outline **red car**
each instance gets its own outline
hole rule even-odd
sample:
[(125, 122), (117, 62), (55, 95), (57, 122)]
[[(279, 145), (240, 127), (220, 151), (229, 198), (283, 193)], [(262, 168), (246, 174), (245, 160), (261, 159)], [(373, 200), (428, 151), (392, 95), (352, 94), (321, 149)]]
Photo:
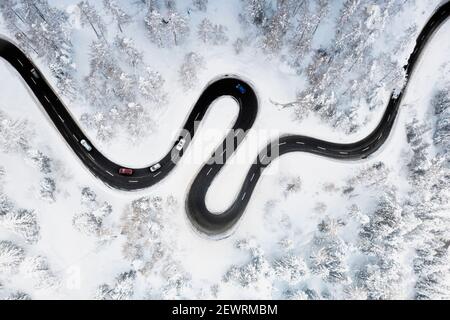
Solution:
[(128, 175), (128, 176), (132, 175), (134, 171), (132, 170), (134, 169), (126, 168), (120, 168), (119, 170), (119, 174), (124, 175)]

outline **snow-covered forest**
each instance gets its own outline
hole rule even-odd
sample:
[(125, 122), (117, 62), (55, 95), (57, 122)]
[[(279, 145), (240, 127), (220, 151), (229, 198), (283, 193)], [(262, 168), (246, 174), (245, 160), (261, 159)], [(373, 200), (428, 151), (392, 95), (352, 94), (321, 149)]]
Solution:
[[(182, 162), (164, 181), (147, 190), (128, 193), (108, 188), (88, 172), (60, 136), (15, 70), (0, 58), (0, 299), (177, 299), (181, 298), (272, 299), (450, 299), (450, 58), (450, 25), (447, 21), (433, 37), (413, 75), (391, 137), (382, 149), (365, 161), (341, 162), (306, 154), (289, 154), (277, 160), (261, 179), (242, 220), (231, 236), (217, 242), (195, 234), (186, 217), (184, 206), (188, 186), (206, 158)], [(237, 74), (250, 81), (257, 92), (260, 108), (254, 128), (235, 155), (249, 153), (248, 161), (228, 164), (208, 191), (207, 204), (213, 210), (225, 209), (233, 200), (257, 151), (278, 134), (300, 134), (338, 142), (354, 141), (367, 135), (378, 123), (392, 91), (402, 89), (405, 80), (404, 67), (420, 31), (441, 0), (227, 0), (101, 0), (1, 0), (0, 5), (0, 36), (13, 40), (37, 64), (92, 142), (110, 159), (131, 166), (147, 165), (162, 157), (205, 85), (221, 74)], [(213, 105), (185, 157), (205, 148), (208, 155), (223, 138), (207, 130), (225, 130), (233, 123), (237, 108), (234, 100), (222, 98)], [(261, 131), (270, 132), (266, 140), (251, 141)]]

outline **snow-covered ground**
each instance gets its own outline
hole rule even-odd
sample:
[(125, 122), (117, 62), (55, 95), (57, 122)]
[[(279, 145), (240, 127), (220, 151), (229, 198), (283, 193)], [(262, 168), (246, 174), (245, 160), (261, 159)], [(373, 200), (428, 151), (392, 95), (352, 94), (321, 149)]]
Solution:
[[(351, 299), (448, 298), (450, 294), (448, 247), (431, 244), (427, 258), (435, 264), (429, 270), (421, 263), (422, 243), (448, 242), (450, 232), (448, 200), (428, 210), (428, 220), (411, 208), (437, 201), (425, 197), (435, 186), (422, 185), (411, 177), (413, 153), (418, 150), (427, 150), (419, 167), (433, 173), (432, 162), (446, 147), (436, 143), (437, 120), (432, 103), (440, 89), (449, 95), (450, 47), (450, 23), (446, 23), (428, 46), (412, 78), (392, 135), (381, 150), (365, 161), (341, 162), (306, 154), (288, 154), (275, 161), (259, 182), (244, 216), (230, 237), (216, 241), (197, 235), (187, 220), (183, 205), (189, 185), (211, 152), (221, 141), (237, 115), (237, 106), (231, 98), (221, 98), (211, 107), (187, 153), (168, 178), (148, 190), (125, 192), (110, 189), (90, 174), (71, 151), (15, 71), (5, 61), (0, 61), (0, 132), (3, 136), (0, 150), (0, 297), (41, 299), (212, 298), (240, 299), (245, 298)], [(166, 152), (200, 93), (210, 80), (224, 74), (237, 74), (250, 82), (257, 92), (260, 105), (256, 122), (246, 139), (211, 186), (206, 201), (212, 211), (221, 211), (231, 204), (257, 151), (269, 141), (282, 134), (301, 134), (338, 142), (355, 141), (367, 135), (378, 123), (390, 94), (387, 84), (362, 83), (365, 60), (351, 72), (358, 86), (376, 90), (375, 98), (362, 99), (358, 92), (344, 93), (335, 108), (345, 112), (353, 108), (358, 129), (352, 131), (311, 111), (299, 121), (293, 108), (280, 109), (273, 102), (286, 103), (296, 100), (308, 87), (308, 67), (316, 49), (332, 46), (336, 23), (344, 5), (355, 1), (332, 1), (299, 68), (293, 66), (286, 47), (275, 53), (268, 53), (261, 49), (261, 32), (256, 26), (242, 23), (246, 1), (209, 1), (207, 11), (191, 9), (188, 21), (191, 31), (181, 45), (160, 48), (150, 41), (144, 21), (147, 9), (124, 0), (116, 3), (133, 18), (121, 33), (100, 2), (92, 2), (105, 21), (108, 41), (113, 42), (116, 35), (132, 39), (136, 48), (142, 52), (143, 64), (160, 74), (164, 80), (163, 90), (167, 95), (167, 102), (159, 104), (137, 97), (151, 118), (137, 137), (118, 125), (116, 134), (107, 139), (99, 138), (97, 126), (87, 126), (82, 115), (106, 116), (108, 106), (93, 106), (84, 92), (83, 84), (90, 71), (90, 44), (97, 37), (88, 26), (82, 24), (76, 0), (49, 0), (49, 4), (67, 13), (71, 28), (76, 96), (72, 99), (60, 92), (69, 109), (93, 142), (109, 158), (126, 166), (146, 166), (160, 159)], [(440, 1), (408, 1), (402, 10), (394, 13), (363, 57), (386, 54), (400, 66), (405, 62), (415, 42), (415, 37)], [(206, 45), (197, 38), (197, 27), (205, 17), (226, 27), (227, 43), (220, 45)], [(191, 80), (194, 86), (187, 91), (180, 81), (179, 69), (186, 54), (192, 51), (203, 57), (204, 65)], [(448, 163), (428, 181), (441, 181), (442, 194), (449, 196)], [(413, 118), (426, 127), (419, 148), (409, 137)], [(47, 60), (29, 52), (46, 76), (57, 87)], [(28, 210), (22, 224), (6, 218), (22, 209)], [(176, 10), (184, 14), (193, 6), (191, 1), (177, 1)], [(341, 79), (342, 83), (333, 84), (337, 93), (343, 93), (352, 79)], [(245, 38), (243, 51), (236, 55), (233, 44), (237, 38)], [(0, 33), (13, 39), (12, 31), (1, 18)], [(422, 285), (423, 278), (439, 280), (439, 288)], [(376, 80), (379, 74), (394, 72), (382, 66), (368, 78)], [(428, 232), (428, 221), (439, 224), (443, 230)], [(139, 72), (119, 61), (126, 73)], [(160, 1), (160, 12), (166, 13), (164, 1)], [(381, 7), (393, 1), (376, 1)], [(414, 25), (418, 28), (412, 33), (405, 31)], [(34, 224), (33, 235), (27, 228)], [(361, 7), (371, 7), (363, 0)]]

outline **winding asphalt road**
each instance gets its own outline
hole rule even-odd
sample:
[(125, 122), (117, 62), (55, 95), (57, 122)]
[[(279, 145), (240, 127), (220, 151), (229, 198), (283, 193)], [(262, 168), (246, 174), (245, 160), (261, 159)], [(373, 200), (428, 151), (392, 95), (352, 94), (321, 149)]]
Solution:
[[(418, 38), (414, 49), (405, 67), (407, 79), (401, 92), (396, 95), (392, 94), (380, 123), (368, 136), (357, 142), (346, 144), (335, 143), (299, 135), (284, 135), (260, 152), (249, 170), (235, 201), (227, 210), (221, 213), (213, 213), (208, 210), (205, 203), (206, 194), (212, 182), (252, 126), (257, 115), (258, 103), (254, 90), (244, 81), (236, 77), (226, 76), (210, 84), (203, 92), (194, 106), (177, 139), (173, 143), (168, 153), (159, 161), (161, 168), (153, 173), (147, 168), (135, 168), (132, 176), (126, 176), (119, 174), (120, 165), (111, 161), (98, 151), (74, 120), (63, 103), (35, 65), (20, 49), (8, 40), (0, 39), (0, 56), (16, 69), (40, 102), (58, 130), (75, 153), (91, 172), (109, 186), (123, 190), (133, 190), (142, 189), (153, 185), (165, 178), (178, 163), (195, 134), (196, 123), (201, 121), (213, 101), (222, 96), (230, 96), (238, 102), (239, 112), (234, 125), (221, 145), (216, 149), (211, 158), (200, 170), (192, 183), (186, 199), (186, 209), (189, 219), (197, 231), (210, 236), (222, 237), (227, 235), (243, 214), (263, 170), (277, 157), (290, 152), (307, 152), (326, 157), (343, 160), (354, 160), (366, 158), (380, 148), (390, 134), (411, 75), (422, 52), (431, 37), (450, 15), (450, 1), (437, 9), (424, 27)], [(93, 147), (89, 152), (79, 143), (83, 138)], [(180, 138), (185, 138), (186, 142), (182, 150), (178, 151), (176, 146)], [(230, 141), (234, 142), (230, 149)], [(244, 90), (239, 90), (238, 84)]]

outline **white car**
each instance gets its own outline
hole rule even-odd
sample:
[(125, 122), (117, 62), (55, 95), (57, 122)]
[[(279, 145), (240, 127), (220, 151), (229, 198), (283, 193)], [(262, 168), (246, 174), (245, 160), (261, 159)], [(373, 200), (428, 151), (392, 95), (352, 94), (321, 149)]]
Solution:
[(161, 164), (159, 163), (158, 163), (154, 164), (154, 165), (150, 167), (150, 172), (154, 172), (160, 169), (161, 168)]
[(175, 148), (177, 149), (175, 150), (181, 151), (183, 148), (185, 144), (186, 140), (183, 138), (181, 138), (177, 144)]
[(80, 143), (89, 153), (92, 149), (92, 146), (84, 139), (83, 138), (80, 142)]

